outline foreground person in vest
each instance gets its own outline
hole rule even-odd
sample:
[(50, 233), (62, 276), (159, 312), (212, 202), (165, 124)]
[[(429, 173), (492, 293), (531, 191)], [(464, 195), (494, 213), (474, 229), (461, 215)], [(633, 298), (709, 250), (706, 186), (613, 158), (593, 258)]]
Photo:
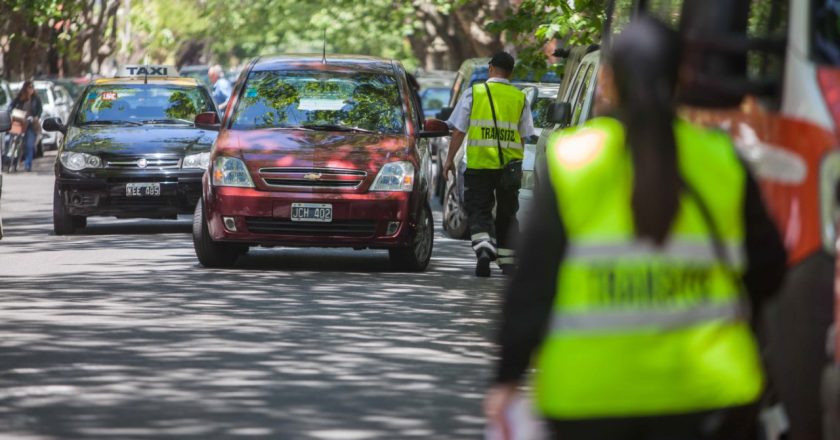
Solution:
[[(476, 276), (490, 277), (490, 262), (495, 260), (505, 274), (512, 274), (515, 266), (513, 243), (519, 230), (516, 215), (519, 207), (518, 193), (521, 182), (521, 162), (524, 156), (524, 140), (534, 134), (532, 115), (524, 94), (509, 82), (515, 63), (514, 58), (506, 52), (499, 52), (489, 62), (489, 78), (486, 83), (475, 84), (461, 97), (448, 121), (453, 130), (447, 159), (444, 163), (443, 175), (448, 176), (449, 171), (455, 171), (454, 158), (466, 135), (467, 140), (466, 149), (467, 168), (464, 175), (465, 190), (464, 199), (473, 247), (477, 257)], [(495, 221), (493, 214), (494, 205), (496, 209)]]
[(487, 418), (504, 424), (503, 412), (533, 361), (533, 385), (537, 409), (548, 421), (555, 437), (563, 440), (632, 439), (755, 439), (757, 403), (765, 385), (762, 367), (750, 326), (744, 285), (753, 303), (774, 293), (782, 281), (786, 257), (782, 242), (762, 203), (757, 186), (739, 159), (727, 135), (695, 127), (675, 117), (672, 102), (679, 54), (678, 37), (657, 20), (640, 17), (616, 39), (599, 80), (606, 90), (615, 89), (616, 118), (598, 118), (549, 140), (547, 180), (536, 191), (533, 212), (521, 244), (521, 265), (506, 292), (500, 341), (501, 359), (494, 385), (484, 401)]

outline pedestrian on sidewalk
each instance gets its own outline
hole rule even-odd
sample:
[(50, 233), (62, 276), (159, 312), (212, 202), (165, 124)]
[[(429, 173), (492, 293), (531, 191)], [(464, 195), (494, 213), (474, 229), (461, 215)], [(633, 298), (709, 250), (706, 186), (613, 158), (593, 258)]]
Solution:
[[(516, 264), (513, 246), (519, 231), (516, 215), (519, 208), (518, 193), (521, 184), (522, 162), (524, 155), (524, 140), (534, 134), (532, 114), (524, 93), (509, 82), (516, 62), (511, 55), (505, 52), (499, 52), (493, 56), (489, 64), (489, 79), (484, 83), (476, 84), (466, 91), (457, 103), (447, 123), (453, 129), (448, 154), (443, 167), (443, 177), (448, 176), (449, 171), (455, 171), (454, 158), (466, 137), (465, 205), (473, 247), (477, 258), (475, 273), (480, 277), (490, 277), (490, 262), (495, 260), (504, 274), (512, 274)], [(495, 206), (496, 211), (494, 220), (493, 210)]]
[(781, 239), (762, 202), (759, 190), (726, 134), (694, 126), (677, 118), (674, 105), (680, 53), (678, 35), (656, 19), (642, 16), (627, 26), (608, 50), (598, 85), (614, 105), (614, 117), (601, 117), (548, 139), (546, 176), (535, 191), (534, 209), (521, 242), (521, 265), (505, 293), (500, 339), (501, 360), (484, 404), (487, 417), (503, 426), (505, 410), (534, 360), (533, 390), (537, 409), (546, 418), (555, 438), (565, 440), (756, 439), (757, 403), (764, 388), (764, 374), (746, 306), (776, 293), (785, 272), (786, 255)]
[(211, 97), (221, 111), (223, 112), (232, 92), (232, 86), (229, 80), (226, 79), (223, 68), (217, 64), (211, 67), (208, 72), (208, 76), (212, 89)]
[(7, 110), (11, 113), (13, 109), (22, 110), (26, 113), (26, 127), (24, 133), (24, 161), (25, 171), (31, 171), (35, 150), (36, 141), (40, 128), (40, 118), (42, 114), (43, 108), (41, 101), (37, 94), (32, 81), (25, 81), (17, 95), (10, 104)]

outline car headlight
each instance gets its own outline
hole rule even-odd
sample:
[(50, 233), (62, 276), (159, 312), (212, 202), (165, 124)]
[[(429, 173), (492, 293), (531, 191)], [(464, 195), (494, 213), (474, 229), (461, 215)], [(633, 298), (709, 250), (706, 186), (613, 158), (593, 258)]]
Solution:
[(210, 158), (210, 154), (211, 153), (207, 152), (184, 156), (185, 157), (183, 161), (182, 168), (194, 168), (207, 169), (209, 165)]
[(69, 170), (78, 171), (88, 168), (99, 168), (103, 165), (101, 159), (97, 156), (84, 153), (72, 152), (62, 152), (60, 156), (60, 161), (63, 166)]
[(413, 188), (415, 170), (413, 164), (409, 162), (401, 161), (388, 163), (382, 167), (369, 191), (393, 191), (410, 192)]
[(237, 158), (226, 156), (220, 156), (215, 159), (212, 173), (214, 186), (243, 187), (253, 188), (254, 184), (244, 162)]

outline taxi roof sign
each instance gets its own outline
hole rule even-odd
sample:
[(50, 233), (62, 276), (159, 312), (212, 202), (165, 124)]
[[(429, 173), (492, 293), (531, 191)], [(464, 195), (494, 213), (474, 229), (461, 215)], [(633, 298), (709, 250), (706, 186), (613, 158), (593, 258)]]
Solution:
[(124, 65), (115, 76), (115, 78), (146, 78), (151, 77), (156, 78), (179, 77), (179, 73), (175, 66), (167, 65)]

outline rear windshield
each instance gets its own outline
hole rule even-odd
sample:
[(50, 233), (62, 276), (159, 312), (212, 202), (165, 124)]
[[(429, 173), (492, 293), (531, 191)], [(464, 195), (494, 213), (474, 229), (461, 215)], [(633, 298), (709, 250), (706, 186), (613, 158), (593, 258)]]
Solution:
[(292, 128), (306, 126), (337, 126), (358, 128), (381, 133), (397, 134), (404, 132), (404, 119), (402, 103), (396, 78), (387, 74), (359, 72), (294, 71), (261, 71), (250, 73), (230, 126), (235, 129)]
[(204, 89), (194, 86), (179, 86), (152, 84), (139, 84), (137, 85), (103, 85), (90, 87), (84, 96), (75, 121), (78, 125), (101, 123), (126, 122), (150, 122), (180, 124), (193, 124), (195, 116), (199, 113), (216, 111), (211, 101)]
[(814, 30), (814, 45), (815, 55), (819, 62), (837, 66), (840, 65), (840, 2), (833, 0), (814, 0), (814, 18), (813, 22)]

